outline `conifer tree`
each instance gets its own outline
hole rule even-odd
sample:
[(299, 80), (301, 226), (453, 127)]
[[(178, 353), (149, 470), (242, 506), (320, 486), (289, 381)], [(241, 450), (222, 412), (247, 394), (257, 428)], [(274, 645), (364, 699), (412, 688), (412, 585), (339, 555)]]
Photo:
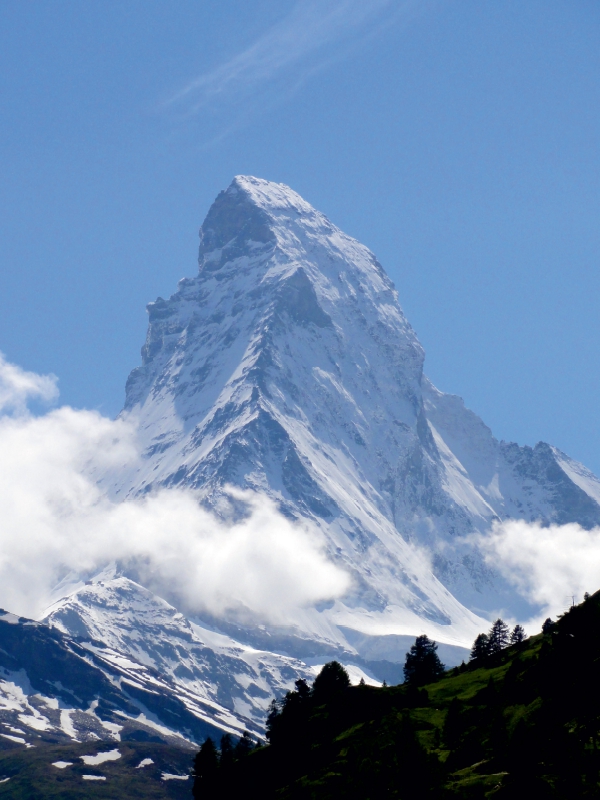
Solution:
[(488, 656), (490, 651), (489, 646), (489, 638), (487, 634), (481, 633), (476, 638), (473, 644), (470, 655), (470, 661), (483, 661)]
[(248, 755), (254, 748), (254, 742), (248, 730), (245, 730), (235, 747), (234, 754), (235, 759), (238, 760)]
[(551, 634), (554, 629), (556, 624), (551, 618), (547, 618), (544, 622), (542, 626), (542, 634)]
[(333, 697), (339, 694), (350, 686), (350, 679), (348, 674), (344, 667), (336, 661), (331, 661), (324, 665), (319, 674), (314, 680), (311, 695), (316, 704), (325, 703)]
[(415, 643), (406, 655), (404, 669), (404, 678), (406, 683), (415, 686), (422, 686), (438, 679), (444, 674), (445, 668), (437, 653), (437, 644), (426, 636), (422, 635), (416, 638)]
[(490, 656), (501, 652), (504, 648), (508, 646), (510, 637), (509, 629), (507, 625), (502, 619), (498, 618), (494, 623), (488, 635), (489, 643), (489, 650)]
[(305, 679), (301, 678), (295, 681), (295, 690), (301, 700), (307, 700), (310, 696), (311, 690), (308, 684)]
[(281, 714), (280, 702), (274, 698), (269, 705), (266, 722), (266, 737), (271, 743), (276, 736), (278, 728), (280, 724)]
[(232, 766), (234, 759), (234, 748), (232, 736), (226, 732), (221, 738), (220, 743), (220, 757), (219, 761), (221, 769), (227, 770)]
[(193, 768), (194, 782), (192, 792), (194, 799), (207, 798), (215, 786), (219, 765), (219, 755), (213, 740), (209, 736), (202, 745), (199, 752), (195, 756)]
[(524, 628), (520, 624), (516, 624), (512, 631), (510, 635), (510, 645), (518, 645), (522, 643), (527, 637)]

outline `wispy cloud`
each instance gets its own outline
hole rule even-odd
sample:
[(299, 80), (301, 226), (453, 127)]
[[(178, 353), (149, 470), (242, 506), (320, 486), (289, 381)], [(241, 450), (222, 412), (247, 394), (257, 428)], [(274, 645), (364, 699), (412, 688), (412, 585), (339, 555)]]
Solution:
[(407, 19), (425, 4), (425, 0), (325, 0), (299, 0), (290, 13), (269, 29), (247, 48), (213, 69), (195, 78), (169, 98), (166, 105), (179, 107), (191, 114), (218, 103), (242, 102), (283, 81), (287, 91), (291, 91), (308, 77), (328, 64), (348, 54), (350, 50), (400, 18)]
[(207, 101), (226, 92), (237, 91), (241, 87), (250, 88), (271, 79), (282, 70), (296, 64), (307, 56), (313, 54), (321, 48), (346, 35), (378, 13), (392, 5), (390, 0), (339, 0), (335, 2), (305, 0), (296, 4), (291, 13), (264, 34), (249, 47), (213, 70), (194, 79), (173, 97), (173, 101), (181, 100), (192, 95), (196, 96), (196, 101)]

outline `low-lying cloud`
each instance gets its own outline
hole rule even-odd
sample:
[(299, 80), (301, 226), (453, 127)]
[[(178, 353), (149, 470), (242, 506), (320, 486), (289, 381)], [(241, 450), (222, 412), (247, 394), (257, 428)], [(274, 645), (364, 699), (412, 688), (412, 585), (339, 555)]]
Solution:
[(477, 542), (488, 562), (502, 574), (515, 588), (519, 593), (540, 610), (537, 620), (563, 612), (573, 601), (580, 602), (585, 592), (592, 593), (600, 589), (600, 528), (587, 530), (575, 523), (545, 526), (538, 522), (529, 523), (523, 520), (509, 520), (494, 525), (490, 534), (478, 538)]
[(96, 412), (62, 407), (34, 417), (25, 410), (28, 398), (51, 400), (56, 396), (56, 379), (26, 372), (2, 359), (0, 365), (0, 456), (0, 606), (24, 616), (38, 617), (48, 604), (53, 587), (66, 573), (91, 574), (113, 561), (133, 564), (146, 586), (178, 598), (187, 611), (212, 614), (241, 613), (281, 623), (296, 609), (342, 595), (350, 585), (347, 574), (327, 558), (319, 532), (307, 524), (296, 523), (283, 516), (270, 498), (254, 493), (231, 489), (231, 495), (248, 510), (242, 518), (223, 519), (200, 507), (192, 492), (166, 488), (144, 498), (115, 502), (103, 493), (92, 476), (139, 459), (134, 418), (110, 420)]

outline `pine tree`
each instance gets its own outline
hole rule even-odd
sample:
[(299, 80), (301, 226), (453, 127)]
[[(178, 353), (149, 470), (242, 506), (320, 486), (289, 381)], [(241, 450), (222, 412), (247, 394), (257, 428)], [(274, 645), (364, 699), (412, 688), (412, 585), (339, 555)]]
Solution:
[(404, 679), (409, 685), (420, 686), (433, 682), (438, 679), (444, 674), (445, 668), (437, 653), (437, 644), (425, 635), (417, 637), (414, 644), (406, 655), (404, 669)]
[(301, 700), (307, 700), (310, 696), (311, 690), (308, 684), (305, 679), (301, 678), (295, 681), (295, 690)]
[(326, 702), (346, 689), (351, 685), (349, 675), (343, 666), (336, 661), (331, 661), (324, 665), (319, 674), (314, 680), (311, 695), (316, 704), (321, 704)]
[(516, 624), (512, 631), (510, 635), (510, 645), (518, 645), (522, 643), (527, 637), (524, 628), (520, 624)]
[(254, 742), (248, 730), (245, 730), (235, 747), (234, 754), (235, 759), (238, 760), (248, 755), (254, 748)]
[(504, 648), (508, 646), (510, 635), (508, 626), (502, 619), (498, 618), (494, 623), (488, 635), (489, 643), (489, 650), (490, 656), (501, 652)]
[(489, 643), (489, 638), (487, 634), (481, 633), (476, 638), (473, 644), (470, 655), (470, 661), (482, 661), (490, 654)]
[(204, 798), (208, 797), (214, 788), (219, 767), (219, 755), (215, 745), (212, 739), (209, 736), (202, 745), (199, 752), (195, 756), (193, 768), (194, 782), (192, 792), (194, 798)]
[(229, 770), (233, 763), (234, 759), (234, 748), (232, 736), (226, 732), (221, 738), (220, 745), (220, 769)]
[(551, 618), (547, 618), (544, 622), (542, 626), (542, 634), (546, 635), (552, 633), (555, 628), (556, 624)]
[(271, 743), (276, 736), (281, 720), (281, 702), (273, 698), (269, 706), (266, 722), (266, 737)]

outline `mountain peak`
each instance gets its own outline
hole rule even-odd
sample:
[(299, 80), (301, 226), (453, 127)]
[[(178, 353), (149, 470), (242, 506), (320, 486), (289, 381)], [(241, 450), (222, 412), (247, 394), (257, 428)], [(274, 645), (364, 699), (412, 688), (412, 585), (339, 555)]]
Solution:
[(277, 245), (292, 254), (306, 238), (315, 236), (344, 238), (343, 234), (321, 213), (316, 210), (299, 195), (286, 185), (250, 176), (237, 175), (229, 187), (219, 194), (210, 209), (200, 231), (199, 265), (201, 272), (205, 267), (213, 271), (244, 253), (273, 248)]
[[(119, 496), (140, 494), (161, 486), (180, 486), (199, 491), (208, 503), (217, 502), (223, 486), (230, 484), (267, 493), (290, 517), (308, 517), (323, 531), (328, 555), (352, 575), (354, 589), (328, 612), (314, 609), (301, 624), (310, 637), (325, 624), (398, 636), (422, 632), (425, 619), (435, 640), (463, 644), (479, 632), (480, 621), (457, 602), (457, 596), (475, 609), (506, 607), (518, 601), (464, 537), (488, 530), (494, 521), (508, 517), (582, 522), (588, 526), (600, 521), (600, 483), (578, 466), (550, 452), (539, 453), (496, 441), (487, 427), (456, 398), (439, 392), (423, 379), (423, 349), (401, 309), (392, 283), (367, 247), (341, 231), (288, 186), (249, 176), (238, 176), (214, 201), (200, 230), (199, 275), (182, 280), (174, 296), (149, 305), (150, 323), (141, 366), (130, 373), (126, 406), (138, 416), (146, 455), (140, 468), (118, 479)], [(411, 542), (430, 552), (435, 575), (413, 548)]]
[(238, 175), (233, 180), (231, 184), (225, 192), (233, 194), (239, 192), (246, 194), (256, 206), (268, 213), (293, 213), (308, 216), (317, 216), (325, 220), (325, 216), (316, 210), (297, 193), (286, 185), (251, 176)]

